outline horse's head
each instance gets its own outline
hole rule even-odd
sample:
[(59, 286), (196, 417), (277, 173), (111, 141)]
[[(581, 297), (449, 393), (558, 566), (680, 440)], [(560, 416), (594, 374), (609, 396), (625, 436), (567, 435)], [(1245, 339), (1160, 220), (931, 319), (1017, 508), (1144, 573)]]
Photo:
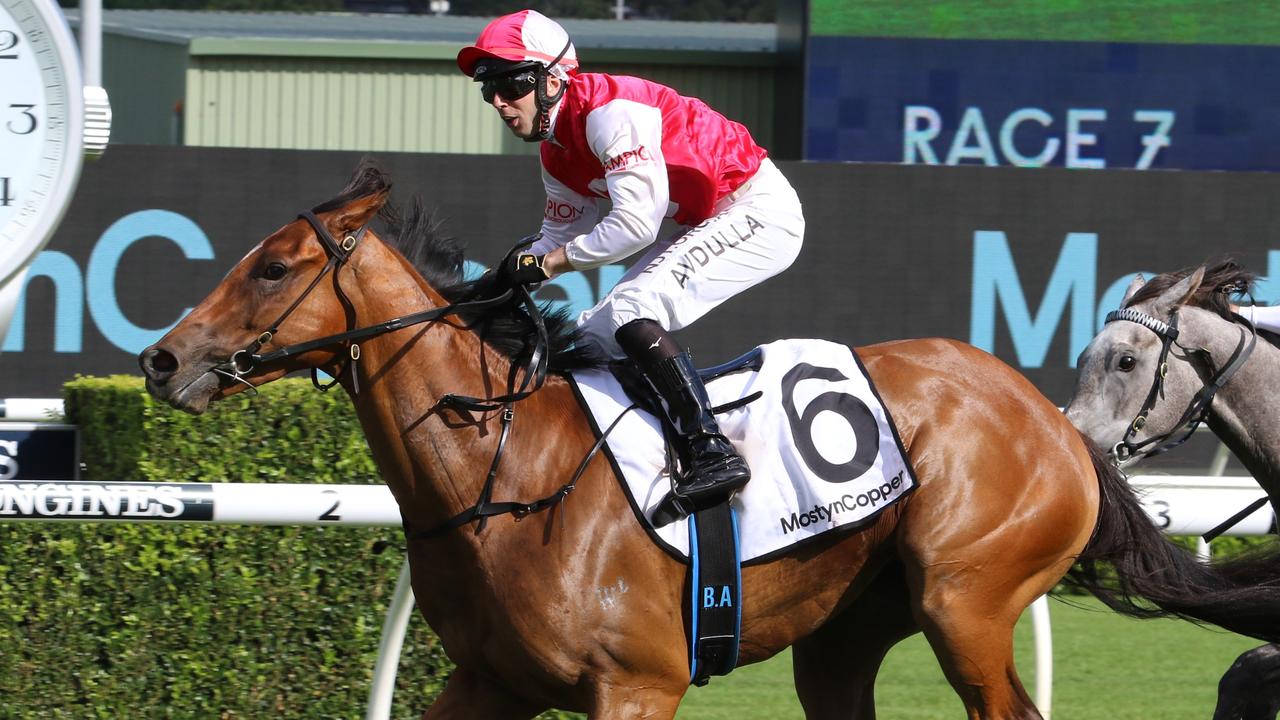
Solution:
[(344, 331), (351, 321), (351, 304), (340, 284), (348, 253), (355, 253), (370, 221), (386, 203), (389, 186), (376, 171), (357, 178), (340, 197), (314, 209), (311, 220), (301, 217), (276, 231), (252, 249), (190, 314), (153, 346), (144, 349), (139, 358), (149, 393), (177, 408), (196, 414), (203, 412), (210, 401), (277, 379), (297, 369), (338, 367), (342, 346), (321, 348), (254, 368), (248, 359), (261, 349), (298, 343)]
[[(1203, 409), (1196, 396), (1217, 370), (1206, 347), (1206, 334), (1216, 327), (1230, 331), (1229, 295), (1247, 288), (1254, 276), (1229, 262), (1212, 267), (1162, 274), (1145, 283), (1140, 275), (1128, 287), (1119, 310), (1108, 315), (1105, 326), (1079, 356), (1077, 385), (1065, 412), (1073, 424), (1102, 448), (1115, 449), (1122, 460), (1135, 448), (1116, 448), (1122, 441), (1131, 445), (1159, 445), (1160, 439), (1176, 433)], [(1233, 341), (1239, 337), (1238, 329), (1229, 332)]]

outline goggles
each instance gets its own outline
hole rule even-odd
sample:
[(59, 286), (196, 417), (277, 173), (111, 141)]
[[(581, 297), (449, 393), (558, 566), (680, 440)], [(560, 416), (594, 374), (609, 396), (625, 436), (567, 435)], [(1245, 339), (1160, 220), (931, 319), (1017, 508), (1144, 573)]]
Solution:
[(513, 102), (531, 93), (537, 87), (537, 74), (535, 70), (527, 70), (485, 80), (481, 84), (482, 97), (486, 103), (492, 103), (495, 96), (500, 96), (504, 101)]

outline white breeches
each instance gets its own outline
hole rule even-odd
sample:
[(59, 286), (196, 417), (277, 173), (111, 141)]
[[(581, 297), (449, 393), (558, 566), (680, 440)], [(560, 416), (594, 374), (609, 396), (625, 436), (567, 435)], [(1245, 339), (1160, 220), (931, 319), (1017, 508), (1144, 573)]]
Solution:
[(1280, 334), (1280, 305), (1272, 306), (1245, 306), (1240, 309), (1239, 314), (1250, 320), (1260, 329), (1264, 329), (1274, 333)]
[(655, 242), (600, 303), (580, 315), (577, 322), (587, 341), (597, 344), (611, 358), (625, 357), (614, 338), (615, 330), (635, 319), (651, 319), (672, 332), (687, 326), (729, 298), (787, 269), (798, 255), (802, 244), (805, 224), (799, 199), (788, 181), (770, 160), (765, 159), (752, 179), (717, 204), (715, 215), (694, 228), (687, 228), (669, 238)]

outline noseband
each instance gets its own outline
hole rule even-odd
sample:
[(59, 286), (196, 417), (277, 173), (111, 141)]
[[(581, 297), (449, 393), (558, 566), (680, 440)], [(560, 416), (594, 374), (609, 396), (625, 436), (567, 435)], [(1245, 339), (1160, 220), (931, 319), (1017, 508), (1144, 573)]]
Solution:
[[(1172, 312), (1168, 323), (1129, 307), (1108, 313), (1104, 325), (1120, 320), (1140, 324), (1155, 333), (1162, 343), (1152, 385), (1140, 409), (1129, 425), (1122, 439), (1111, 450), (1112, 457), (1117, 464), (1141, 457), (1154, 457), (1185, 443), (1207, 417), (1215, 395), (1236, 373), (1252, 353), (1256, 342), (1257, 334), (1252, 322), (1237, 314), (1233, 314), (1234, 320), (1250, 329), (1248, 340), (1242, 339), (1228, 362), (1192, 399), (1175, 425), (1166, 433), (1136, 443), (1131, 440), (1145, 427), (1149, 414), (1163, 394), (1168, 368), (1167, 358), (1173, 345), (1177, 345), (1189, 354), (1193, 351), (1178, 343), (1178, 310)], [(1189, 426), (1184, 434), (1176, 439), (1170, 440), (1183, 426)]]

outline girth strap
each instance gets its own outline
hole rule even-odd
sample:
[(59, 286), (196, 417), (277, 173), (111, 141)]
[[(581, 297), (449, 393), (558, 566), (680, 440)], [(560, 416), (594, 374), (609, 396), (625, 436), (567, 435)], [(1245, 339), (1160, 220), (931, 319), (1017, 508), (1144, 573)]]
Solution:
[(496, 452), (478, 502), (442, 524), (428, 530), (413, 530), (406, 521), (403, 530), (408, 541), (437, 537), (478, 519), (476, 533), (481, 532), (488, 517), (511, 513), (518, 521), (530, 514), (550, 508), (566, 498), (574, 489), (590, 462), (604, 445), (608, 437), (627, 413), (637, 408), (632, 404), (621, 413), (600, 436), (583, 458), (569, 481), (550, 495), (528, 503), (514, 502), (491, 502), (492, 488), (506, 439), (514, 414), (509, 406), (504, 409), (502, 430)]
[(690, 550), (691, 632), (691, 685), (704, 686), (712, 675), (727, 675), (736, 667), (741, 629), (741, 579), (737, 516), (728, 500), (717, 505), (689, 515)]

